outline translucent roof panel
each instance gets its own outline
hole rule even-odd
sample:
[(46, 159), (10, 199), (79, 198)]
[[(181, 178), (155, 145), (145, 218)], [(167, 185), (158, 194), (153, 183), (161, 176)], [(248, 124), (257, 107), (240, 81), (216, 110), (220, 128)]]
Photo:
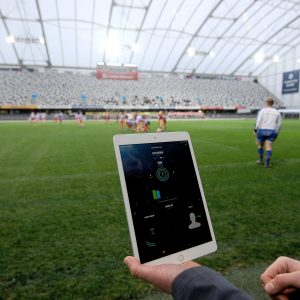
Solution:
[[(292, 0), (180, 0), (107, 0), (103, 1), (91, 0), (9, 0), (0, 2), (0, 66), (46, 66), (60, 68), (76, 68), (94, 70), (98, 62), (136, 64), (141, 71), (154, 72), (173, 72), (239, 75), (259, 75), (274, 62), (274, 55), (278, 59), (300, 43), (300, 1)], [(258, 53), (262, 58), (260, 62), (255, 61)]]

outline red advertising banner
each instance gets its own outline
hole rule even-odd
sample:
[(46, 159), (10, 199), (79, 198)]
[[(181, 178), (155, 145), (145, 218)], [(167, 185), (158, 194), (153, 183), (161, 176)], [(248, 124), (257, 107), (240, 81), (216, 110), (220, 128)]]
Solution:
[(138, 71), (137, 67), (133, 66), (123, 66), (125, 65), (119, 66), (115, 66), (103, 64), (99, 65), (99, 63), (96, 68), (96, 75), (97, 79), (104, 80), (102, 79), (119, 80), (138, 80)]

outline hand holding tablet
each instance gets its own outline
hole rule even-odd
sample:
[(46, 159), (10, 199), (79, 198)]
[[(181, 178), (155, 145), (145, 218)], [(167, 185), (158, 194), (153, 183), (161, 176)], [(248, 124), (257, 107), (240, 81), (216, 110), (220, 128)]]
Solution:
[(114, 137), (114, 145), (130, 235), (134, 255), (142, 263), (151, 264), (174, 263), (182, 263), (215, 251), (217, 247), (195, 159), (189, 134), (185, 132), (168, 132), (170, 133), (136, 134), (118, 135)]

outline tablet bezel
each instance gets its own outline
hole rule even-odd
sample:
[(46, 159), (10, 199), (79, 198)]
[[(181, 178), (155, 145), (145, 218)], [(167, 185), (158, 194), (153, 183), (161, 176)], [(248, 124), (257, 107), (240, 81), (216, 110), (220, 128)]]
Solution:
[(120, 134), (113, 137), (114, 146), (120, 179), (126, 214), (129, 229), (132, 248), (134, 257), (140, 260), (136, 237), (127, 189), (122, 161), (120, 151), (120, 146), (125, 145), (135, 144), (158, 143), (165, 142), (188, 141), (191, 155), (201, 195), (212, 240), (212, 241), (162, 257), (145, 263), (146, 264), (153, 265), (169, 263), (174, 263), (179, 264), (211, 253), (217, 250), (217, 246), (213, 229), (206, 201), (197, 165), (192, 145), (190, 136), (188, 132), (162, 132), (158, 133), (150, 133), (128, 134)]

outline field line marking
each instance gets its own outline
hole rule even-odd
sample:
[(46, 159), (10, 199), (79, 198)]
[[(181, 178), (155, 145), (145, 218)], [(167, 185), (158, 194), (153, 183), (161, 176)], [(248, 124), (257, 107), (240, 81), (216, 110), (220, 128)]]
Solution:
[[(11, 179), (0, 179), (0, 183), (26, 182), (29, 181), (41, 181), (65, 179), (71, 179), (91, 176), (100, 177), (107, 177), (113, 175), (117, 176), (118, 172), (116, 171), (109, 171), (105, 172), (83, 173), (75, 174), (57, 175), (49, 176), (27, 177), (23, 177), (23, 175), (19, 177)], [(234, 167), (254, 166), (256, 165), (256, 161), (254, 159), (253, 161), (243, 162), (226, 163), (220, 164), (198, 165), (199, 170), (205, 170), (221, 168), (227, 167), (228, 168)], [(300, 163), (300, 159), (285, 159), (279, 161), (283, 164), (296, 164)]]
[(70, 174), (62, 175), (45, 176), (31, 177), (19, 177), (12, 179), (0, 179), (0, 183), (7, 183), (33, 181), (45, 181), (55, 179), (55, 180), (62, 179), (71, 179), (85, 177), (91, 176), (100, 177), (104, 177), (113, 175), (117, 175), (117, 171), (109, 171), (109, 172), (89, 173)]
[[(204, 169), (220, 168), (227, 167), (233, 167), (257, 165), (255, 160), (252, 161), (248, 162), (236, 162), (232, 163), (216, 164), (202, 165), (198, 165), (199, 170)], [(300, 163), (300, 159), (284, 159), (279, 161), (284, 164), (289, 164)]]
[(220, 146), (224, 148), (226, 148), (232, 150), (237, 150), (240, 148), (236, 146), (232, 146), (217, 142), (213, 140), (203, 139), (201, 139), (201, 143), (213, 145), (217, 147)]

